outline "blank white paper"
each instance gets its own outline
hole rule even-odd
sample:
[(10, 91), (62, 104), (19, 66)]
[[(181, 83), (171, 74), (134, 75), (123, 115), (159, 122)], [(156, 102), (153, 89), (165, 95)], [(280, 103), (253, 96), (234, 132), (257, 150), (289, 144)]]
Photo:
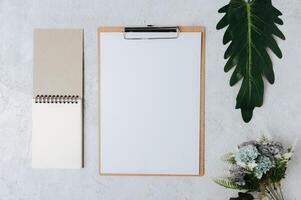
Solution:
[(33, 99), (32, 106), (32, 116), (33, 120), (32, 133), (32, 168), (47, 168), (70, 169), (77, 169), (82, 168), (82, 113), (81, 100), (76, 104), (67, 104), (35, 103)]
[(201, 33), (180, 32), (179, 39), (140, 40), (125, 40), (122, 33), (105, 32), (100, 34), (100, 70), (99, 79), (100, 89), (99, 93), (100, 105), (100, 172), (117, 174), (121, 173), (130, 174), (168, 174), (199, 175), (200, 134), (200, 79), (201, 47)]

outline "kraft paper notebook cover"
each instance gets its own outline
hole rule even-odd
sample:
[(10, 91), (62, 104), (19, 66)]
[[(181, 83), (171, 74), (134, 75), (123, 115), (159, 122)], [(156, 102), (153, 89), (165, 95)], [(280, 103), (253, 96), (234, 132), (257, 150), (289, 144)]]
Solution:
[(83, 94), (83, 31), (76, 29), (36, 29), (34, 32), (34, 61), (33, 78), (32, 121), (32, 168), (48, 168), (75, 169), (82, 168), (83, 164), (83, 154), (82, 150), (83, 142), (83, 108), (82, 104)]
[(163, 27), (102, 27), (98, 29), (98, 60), (99, 64), (98, 79), (99, 170), (100, 175), (155, 175), (202, 176), (204, 172), (204, 90), (205, 28), (197, 26)]

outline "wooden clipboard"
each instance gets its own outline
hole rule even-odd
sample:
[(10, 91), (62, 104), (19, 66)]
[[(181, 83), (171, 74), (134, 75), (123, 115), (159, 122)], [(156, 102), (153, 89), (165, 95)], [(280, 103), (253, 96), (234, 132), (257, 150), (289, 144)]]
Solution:
[(97, 87), (98, 99), (97, 103), (98, 107), (97, 113), (98, 121), (97, 125), (98, 135), (97, 139), (98, 141), (98, 162), (99, 174), (103, 176), (203, 176), (205, 171), (204, 156), (205, 156), (204, 152), (205, 138), (204, 134), (205, 128), (204, 120), (205, 114), (205, 108), (204, 104), (205, 98), (205, 41), (206, 35), (205, 37), (206, 30), (205, 32), (205, 27), (201, 26), (179, 26), (177, 27), (180, 32), (197, 32), (201, 33), (201, 52), (200, 59), (201, 57), (200, 68), (200, 111), (199, 134), (199, 171), (197, 175), (193, 174), (168, 174), (162, 173), (164, 174), (158, 173), (105, 173), (101, 171), (101, 165), (100, 150), (101, 152), (100, 143), (100, 138), (101, 134), (100, 123), (101, 118), (100, 113), (100, 108), (101, 104), (100, 99), (100, 78), (99, 76), (101, 72), (100, 51), (101, 51), (100, 46), (101, 37), (100, 39), (100, 33), (105, 32), (125, 32), (125, 27), (117, 26), (115, 27), (99, 27), (97, 31), (97, 66), (98, 64), (97, 72), (98, 76), (97, 80), (98, 82)]

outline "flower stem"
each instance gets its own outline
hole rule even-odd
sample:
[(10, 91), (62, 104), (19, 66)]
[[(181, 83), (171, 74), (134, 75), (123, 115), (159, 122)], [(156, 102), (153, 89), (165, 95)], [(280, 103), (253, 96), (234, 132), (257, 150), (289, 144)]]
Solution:
[(284, 200), (284, 196), (283, 195), (281, 183), (279, 182), (278, 184), (280, 192), (280, 193), (282, 200)]
[(264, 190), (266, 194), (267, 197), (271, 200), (284, 200), (284, 199), (280, 183), (268, 183), (264, 185)]
[(281, 200), (281, 199), (278, 193), (277, 188), (276, 188), (274, 183), (272, 183), (274, 184), (269, 186), (271, 190), (272, 190), (274, 194), (277, 199)]
[(270, 191), (266, 190), (266, 197), (267, 195), (269, 199), (272, 200), (277, 200), (271, 195)]
[(266, 193), (270, 200), (277, 200), (269, 189), (266, 188)]

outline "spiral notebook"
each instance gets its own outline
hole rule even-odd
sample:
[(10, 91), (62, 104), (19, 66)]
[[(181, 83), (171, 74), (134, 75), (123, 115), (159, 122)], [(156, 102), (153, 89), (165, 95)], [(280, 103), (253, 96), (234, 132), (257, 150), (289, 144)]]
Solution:
[(32, 168), (80, 169), (83, 165), (83, 155), (82, 151), (83, 141), (83, 110), (82, 102), (83, 94), (83, 31), (78, 29), (36, 29), (34, 32), (34, 60), (33, 81), (32, 118)]

